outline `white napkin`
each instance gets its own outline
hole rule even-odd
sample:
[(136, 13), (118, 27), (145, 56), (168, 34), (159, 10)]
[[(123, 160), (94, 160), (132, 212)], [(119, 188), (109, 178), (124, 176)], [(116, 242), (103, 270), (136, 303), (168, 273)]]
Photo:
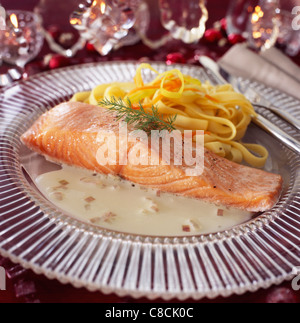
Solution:
[(4, 30), (6, 25), (5, 18), (6, 20), (6, 14), (5, 10), (1, 5), (0, 3), (0, 30)]
[(219, 63), (226, 71), (235, 76), (239, 76), (245, 78), (262, 83), (273, 88), (280, 90), (300, 100), (300, 68), (285, 55), (275, 48), (273, 48), (260, 54), (258, 54), (248, 49), (245, 44), (238, 44), (232, 48), (220, 59)]

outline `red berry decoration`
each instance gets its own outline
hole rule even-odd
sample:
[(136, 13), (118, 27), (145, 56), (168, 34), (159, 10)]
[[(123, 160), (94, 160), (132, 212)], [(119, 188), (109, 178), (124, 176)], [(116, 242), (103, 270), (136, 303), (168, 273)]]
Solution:
[(183, 54), (179, 53), (172, 53), (167, 55), (166, 64), (169, 65), (175, 64), (177, 63), (184, 64), (186, 63), (186, 59), (184, 58)]
[(70, 65), (70, 59), (64, 56), (60, 55), (54, 55), (50, 60), (49, 64), (49, 68), (52, 69), (54, 69), (67, 66)]
[(205, 32), (204, 36), (204, 39), (210, 43), (214, 43), (222, 39), (223, 35), (222, 35), (221, 31), (214, 29), (209, 29)]
[(87, 51), (92, 52), (96, 52), (96, 50), (93, 44), (91, 43), (87, 43), (86, 46)]
[(244, 42), (245, 40), (245, 39), (242, 35), (238, 34), (230, 34), (228, 37), (228, 41), (233, 45)]
[(221, 28), (223, 31), (227, 31), (227, 20), (228, 19), (224, 18), (220, 21), (221, 27)]

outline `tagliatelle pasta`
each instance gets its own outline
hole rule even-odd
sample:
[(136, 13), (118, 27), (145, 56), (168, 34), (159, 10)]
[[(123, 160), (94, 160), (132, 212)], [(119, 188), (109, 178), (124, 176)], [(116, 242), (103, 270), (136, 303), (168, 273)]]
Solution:
[[(187, 75), (183, 75), (177, 68), (160, 74), (148, 64), (141, 64), (132, 83), (122, 83), (118, 82), (100, 85), (89, 92), (76, 93), (71, 100), (96, 105), (104, 99), (120, 99), (131, 102), (134, 108), (138, 108), (141, 103), (147, 113), (152, 113), (152, 106), (156, 107), (161, 115), (168, 117), (177, 115), (174, 125), (180, 130), (205, 130), (205, 147), (218, 155), (238, 163), (246, 162), (252, 166), (260, 168), (264, 166), (268, 157), (268, 152), (262, 145), (246, 144), (241, 142), (252, 119), (256, 117), (256, 113), (250, 102), (241, 94), (234, 91), (233, 87), (229, 84), (217, 86), (213, 86), (209, 82), (203, 83), (198, 80)], [(142, 75), (142, 69), (148, 69), (158, 75), (152, 82), (145, 84)]]

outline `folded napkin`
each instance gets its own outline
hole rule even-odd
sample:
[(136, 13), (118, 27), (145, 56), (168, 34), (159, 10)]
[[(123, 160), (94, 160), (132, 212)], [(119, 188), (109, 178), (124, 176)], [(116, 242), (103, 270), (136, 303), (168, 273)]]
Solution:
[(6, 13), (4, 9), (1, 5), (0, 3), (0, 30), (4, 30), (5, 29), (6, 21), (5, 23)]
[(273, 88), (280, 90), (300, 100), (300, 68), (281, 52), (275, 48), (272, 48), (260, 54), (258, 54), (248, 49), (245, 44), (238, 44), (231, 49), (220, 59), (219, 63), (226, 71), (235, 76), (238, 76), (262, 83)]

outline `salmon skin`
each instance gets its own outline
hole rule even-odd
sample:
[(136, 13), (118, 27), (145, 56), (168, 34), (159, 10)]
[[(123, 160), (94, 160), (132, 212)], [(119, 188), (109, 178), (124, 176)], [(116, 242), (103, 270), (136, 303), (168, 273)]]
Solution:
[[(56, 163), (74, 166), (105, 174), (113, 174), (145, 187), (156, 189), (160, 191), (202, 200), (227, 207), (232, 207), (253, 212), (263, 212), (272, 208), (278, 200), (282, 191), (283, 181), (280, 175), (273, 174), (260, 170), (237, 164), (220, 157), (205, 149), (204, 160), (204, 170), (201, 176), (187, 176), (183, 166), (168, 165), (164, 164), (143, 166), (129, 163), (125, 165), (119, 163), (104, 166), (97, 163), (97, 151), (102, 147), (98, 137), (99, 131), (110, 131), (119, 137), (119, 123), (114, 114), (103, 108), (86, 104), (74, 102), (68, 102), (57, 106), (40, 117), (30, 129), (21, 137), (21, 141), (29, 148)], [(128, 157), (136, 144), (128, 144), (127, 153)], [(145, 146), (145, 150), (151, 148)]]

